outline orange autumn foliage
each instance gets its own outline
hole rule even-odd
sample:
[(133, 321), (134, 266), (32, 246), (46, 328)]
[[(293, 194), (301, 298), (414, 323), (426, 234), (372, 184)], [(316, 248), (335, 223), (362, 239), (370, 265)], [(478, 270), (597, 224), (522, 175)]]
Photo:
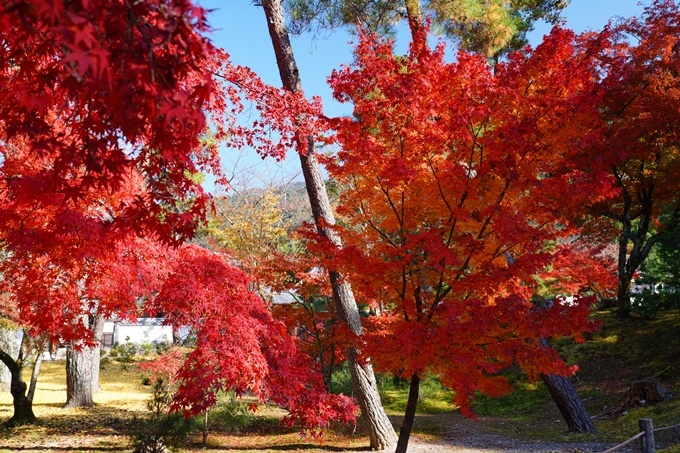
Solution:
[(576, 227), (565, 220), (564, 211), (582, 201), (582, 193), (588, 192), (587, 181), (575, 187), (578, 174), (564, 169), (563, 163), (592, 138), (590, 132), (598, 122), (597, 101), (600, 95), (594, 55), (599, 41), (583, 42), (570, 31), (556, 28), (537, 49), (511, 55), (508, 62), (497, 65), (493, 73), (483, 58), (459, 52), (456, 63), (445, 63), (442, 46), (432, 50), (415, 43), (406, 57), (394, 56), (390, 44), (363, 35), (355, 52), (355, 63), (333, 74), (330, 80), (337, 100), (354, 103), (354, 117), (332, 120), (341, 148), (336, 160), (328, 160), (330, 174), (351, 188), (343, 195), (339, 209), (348, 225), (339, 228), (347, 244), (329, 253), (330, 244), (319, 242), (315, 250), (340, 267), (366, 301), (382, 301), (387, 309), (381, 316), (369, 317), (364, 350), (379, 367), (408, 378), (431, 371), (456, 392), (455, 401), (469, 414), (469, 399), (475, 391), (497, 396), (510, 390), (507, 381), (496, 373), (517, 363), (534, 379), (541, 373), (569, 373), (555, 351), (540, 344), (541, 337), (578, 336), (592, 327), (587, 317), (592, 299), (577, 295), (572, 304), (561, 301), (542, 311), (531, 302), (535, 284), (533, 276), (547, 268), (558, 254), (554, 244), (577, 233)]

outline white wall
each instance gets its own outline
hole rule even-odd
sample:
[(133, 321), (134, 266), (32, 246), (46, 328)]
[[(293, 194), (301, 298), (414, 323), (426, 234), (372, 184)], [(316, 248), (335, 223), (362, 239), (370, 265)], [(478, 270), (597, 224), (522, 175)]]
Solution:
[(155, 344), (164, 342), (172, 344), (173, 340), (173, 330), (172, 326), (162, 325), (162, 319), (156, 318), (139, 318), (136, 324), (124, 322), (117, 322), (113, 330), (114, 334), (113, 343), (123, 344), (129, 342), (134, 344), (153, 343)]

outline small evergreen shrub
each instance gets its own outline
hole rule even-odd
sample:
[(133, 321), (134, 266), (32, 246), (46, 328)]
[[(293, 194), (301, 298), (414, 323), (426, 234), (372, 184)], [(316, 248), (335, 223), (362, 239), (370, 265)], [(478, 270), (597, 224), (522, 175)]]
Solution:
[(135, 453), (165, 453), (169, 450), (176, 450), (184, 441), (191, 430), (190, 424), (186, 421), (181, 413), (168, 413), (171, 395), (168, 386), (162, 378), (158, 377), (154, 382), (152, 396), (146, 405), (151, 415), (146, 419), (134, 419), (131, 435)]
[(223, 430), (232, 433), (237, 433), (241, 432), (246, 428), (251, 425), (254, 419), (252, 413), (248, 412), (246, 406), (232, 391), (225, 393), (221, 393), (218, 397), (218, 404), (210, 411), (209, 418)]
[(117, 344), (112, 348), (111, 352), (111, 356), (116, 358), (118, 362), (125, 363), (129, 363), (133, 362), (137, 352), (136, 346), (128, 341), (123, 344)]

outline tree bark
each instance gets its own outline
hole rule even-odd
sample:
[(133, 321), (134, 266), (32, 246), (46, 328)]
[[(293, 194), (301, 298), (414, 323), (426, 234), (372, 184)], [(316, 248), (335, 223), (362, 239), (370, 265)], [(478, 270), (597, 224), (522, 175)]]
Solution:
[(399, 435), (399, 437), (395, 453), (406, 453), (411, 431), (414, 423), (419, 393), (420, 377), (416, 374), (414, 374), (411, 379), (406, 409)]
[(546, 374), (541, 375), (541, 376), (563, 417), (567, 423), (570, 432), (585, 433), (596, 433), (597, 429), (589, 416), (582, 401), (576, 392), (570, 380), (566, 377), (558, 375)]
[(67, 401), (64, 407), (88, 407), (93, 405), (92, 367), (93, 363), (92, 353), (94, 348), (82, 347), (84, 346), (71, 343), (67, 346), (66, 361)]
[(412, 39), (414, 44), (419, 47), (423, 46), (427, 44), (426, 37), (422, 33), (425, 25), (424, 22), (420, 0), (406, 0), (405, 3), (407, 14), (407, 18)]
[(41, 343), (38, 349), (37, 354), (34, 362), (33, 367), (30, 384), (28, 390), (27, 396), (28, 400), (32, 403), (35, 393), (40, 370), (43, 359), (44, 349)]
[[(0, 349), (4, 351), (12, 358), (18, 358), (21, 343), (17, 335), (20, 330), (9, 327), (2, 327), (0, 330)], [(5, 366), (0, 366), (0, 391), (5, 392), (10, 392), (11, 388), (12, 376), (9, 368)]]
[(104, 319), (101, 315), (94, 318), (92, 330), (94, 339), (97, 345), (92, 350), (92, 392), (96, 394), (100, 392), (100, 379), (99, 379), (101, 359), (101, 347), (104, 325)]
[(11, 384), (10, 391), (13, 397), (14, 413), (12, 417), (7, 423), (9, 425), (16, 425), (30, 422), (34, 422), (36, 418), (32, 410), (32, 400), (28, 398), (26, 394), (27, 386), (23, 380), (21, 374), (21, 367), (17, 361), (4, 351), (0, 349), (0, 359), (7, 367), (10, 371), (11, 375)]
[(631, 309), (631, 284), (632, 276), (626, 275), (625, 271), (618, 271), (617, 298), (617, 316), (623, 318), (629, 317)]
[[(570, 380), (564, 376), (549, 374), (542, 374), (541, 377), (567, 424), (570, 432), (587, 433), (596, 433), (597, 430), (586, 409), (583, 403)], [(548, 341), (542, 338), (541, 343), (545, 346), (549, 346)]]
[[(366, 360), (357, 360), (359, 353), (354, 347), (347, 352), (356, 399), (359, 403), (368, 429), (371, 448), (377, 450), (391, 448), (397, 440), (394, 430), (382, 407), (371, 364)], [(341, 241), (337, 234), (326, 225), (333, 225), (335, 221), (326, 190), (321, 171), (315, 154), (313, 137), (305, 137), (307, 152), (300, 155), (301, 165), (316, 226), (320, 235), (329, 239), (334, 244), (340, 247)], [(290, 41), (280, 0), (263, 0), (262, 5), (265, 12), (270, 37), (273, 45), (282, 82), (285, 89), (292, 92), (300, 92), (302, 88), (298, 70)], [(335, 269), (328, 269), (336, 308), (339, 316), (355, 334), (359, 335), (363, 333), (358, 309), (350, 286)]]
[[(66, 368), (67, 400), (64, 407), (88, 407), (93, 405), (93, 353), (95, 348), (87, 347), (80, 342), (72, 342), (67, 345), (66, 360)], [(92, 327), (87, 316), (83, 316), (82, 319), (84, 324), (88, 327)]]

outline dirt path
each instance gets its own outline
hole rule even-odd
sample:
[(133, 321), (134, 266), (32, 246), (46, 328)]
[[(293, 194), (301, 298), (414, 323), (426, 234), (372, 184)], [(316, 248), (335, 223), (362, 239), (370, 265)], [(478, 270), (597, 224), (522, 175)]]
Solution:
[[(432, 453), (439, 452), (446, 453), (450, 452), (465, 453), (521, 453), (530, 452), (553, 453), (599, 453), (609, 448), (613, 445), (595, 442), (557, 443), (542, 441), (532, 441), (513, 439), (501, 436), (479, 433), (469, 434), (453, 438), (446, 438), (440, 441), (432, 441), (415, 438), (409, 445), (408, 453)], [(617, 451), (627, 453), (634, 452), (632, 449), (625, 448)]]
[[(554, 453), (600, 453), (610, 448), (615, 444), (599, 442), (575, 442), (563, 443), (528, 439), (522, 436), (510, 437), (484, 432), (488, 425), (493, 423), (493, 419), (481, 417), (479, 421), (470, 420), (457, 413), (430, 416), (439, 423), (446, 427), (440, 439), (436, 440), (415, 435), (409, 443), (409, 453), (433, 453), (438, 452), (447, 453), (451, 452), (464, 453), (523, 453), (527, 452)], [(625, 447), (617, 451), (623, 453), (629, 453), (637, 450)], [(556, 424), (556, 429), (566, 431), (566, 424)], [(428, 416), (420, 415), (420, 423), (427, 423)]]

